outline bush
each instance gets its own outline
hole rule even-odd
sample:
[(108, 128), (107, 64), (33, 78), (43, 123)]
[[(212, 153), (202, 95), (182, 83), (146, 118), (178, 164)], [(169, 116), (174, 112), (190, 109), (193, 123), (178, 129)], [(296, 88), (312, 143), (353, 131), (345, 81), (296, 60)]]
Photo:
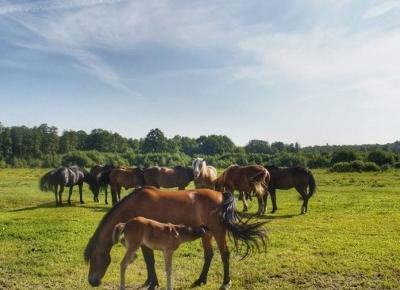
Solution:
[(393, 157), (394, 156), (389, 153), (384, 152), (380, 150), (376, 150), (372, 151), (368, 154), (367, 159), (369, 161), (376, 163), (376, 164), (381, 166), (385, 164), (392, 164), (394, 159)]
[(400, 169), (400, 162), (396, 162), (395, 164), (394, 162), (394, 168)]
[(95, 165), (95, 162), (88, 157), (85, 152), (79, 151), (75, 151), (65, 154), (62, 158), (62, 165), (64, 166), (68, 166), (77, 165), (81, 167), (91, 167)]
[(332, 166), (330, 170), (334, 172), (360, 172), (365, 171), (369, 172), (376, 171), (380, 171), (380, 167), (378, 165), (373, 162), (364, 162), (357, 160), (350, 162), (340, 162), (336, 163)]
[(332, 154), (331, 163), (332, 164), (344, 162), (350, 162), (358, 159), (358, 158), (357, 154), (353, 151), (349, 150), (339, 150), (341, 151), (337, 151)]

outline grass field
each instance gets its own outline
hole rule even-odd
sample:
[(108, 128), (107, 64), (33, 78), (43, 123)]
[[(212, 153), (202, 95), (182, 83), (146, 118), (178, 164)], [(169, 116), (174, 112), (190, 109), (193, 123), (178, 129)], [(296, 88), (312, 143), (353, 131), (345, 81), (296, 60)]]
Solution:
[[(389, 171), (382, 173), (330, 173), (317, 169), (314, 173), (318, 184), (318, 191), (310, 201), (308, 215), (299, 215), (301, 202), (294, 191), (277, 191), (279, 211), (275, 214), (268, 213), (263, 219), (267, 220), (270, 244), (267, 253), (256, 254), (241, 262), (233, 253), (231, 260), (232, 289), (400, 289), (400, 171)], [(88, 289), (87, 276), (88, 267), (83, 260), (83, 250), (89, 238), (93, 233), (100, 219), (108, 209), (104, 204), (103, 196), (100, 204), (94, 203), (87, 187), (83, 188), (85, 205), (80, 205), (76, 188), (73, 196), (74, 205), (61, 208), (54, 207), (54, 196), (50, 193), (43, 193), (38, 190), (38, 177), (46, 171), (34, 169), (1, 169), (0, 174), (0, 289)], [(202, 252), (199, 241), (184, 245), (174, 254), (173, 273), (176, 289), (187, 289), (200, 273), (202, 262)], [(117, 289), (119, 276), (119, 262), (123, 254), (123, 246), (116, 246), (112, 251), (112, 263), (100, 289)], [(145, 279), (146, 274), (143, 260), (140, 254), (139, 259), (128, 268), (127, 285), (135, 290)], [(199, 289), (218, 289), (222, 280), (222, 266), (219, 255), (215, 255), (210, 271), (207, 285)], [(162, 255), (158, 252), (156, 256), (157, 269), (162, 289), (165, 284)], [(256, 212), (256, 200), (252, 201), (250, 212)], [(237, 204), (241, 211), (243, 205)]]

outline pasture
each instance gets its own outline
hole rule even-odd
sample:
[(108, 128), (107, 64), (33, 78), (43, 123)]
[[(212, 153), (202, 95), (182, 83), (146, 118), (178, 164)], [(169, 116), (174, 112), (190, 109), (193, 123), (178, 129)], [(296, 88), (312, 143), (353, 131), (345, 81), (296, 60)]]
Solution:
[[(318, 186), (317, 192), (309, 202), (309, 212), (305, 215), (299, 215), (301, 202), (296, 191), (277, 191), (278, 212), (270, 215), (271, 203), (268, 199), (268, 213), (260, 219), (266, 219), (270, 243), (267, 253), (256, 253), (241, 262), (233, 252), (231, 258), (232, 289), (400, 289), (400, 170), (375, 173), (330, 173), (323, 170), (314, 170)], [(104, 204), (104, 196), (100, 195), (100, 204), (95, 204), (87, 185), (84, 186), (84, 204), (80, 205), (76, 187), (72, 196), (72, 206), (55, 207), (53, 193), (41, 193), (38, 188), (39, 177), (47, 170), (35, 169), (1, 169), (0, 174), (0, 289), (90, 289), (87, 279), (88, 266), (83, 262), (83, 250), (101, 218), (110, 207)], [(203, 259), (199, 240), (184, 245), (175, 252), (173, 263), (173, 275), (176, 289), (188, 289), (200, 273)], [(99, 289), (117, 289), (119, 281), (119, 263), (124, 252), (123, 246), (119, 245), (112, 250), (112, 263)], [(147, 278), (142, 255), (128, 268), (126, 284), (131, 289), (135, 289)], [(207, 284), (198, 289), (218, 289), (222, 280), (222, 265), (216, 249)], [(156, 252), (156, 265), (161, 287), (166, 287), (162, 254)], [(255, 198), (250, 204), (250, 213), (256, 213), (257, 204)], [(238, 201), (237, 207), (241, 212), (242, 204)]]

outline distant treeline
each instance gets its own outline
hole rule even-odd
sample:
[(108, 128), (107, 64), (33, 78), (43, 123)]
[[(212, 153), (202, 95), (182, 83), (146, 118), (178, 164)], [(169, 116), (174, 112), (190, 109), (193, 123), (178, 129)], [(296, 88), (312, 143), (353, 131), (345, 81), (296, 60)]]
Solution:
[(330, 168), (336, 171), (353, 171), (378, 170), (391, 167), (400, 167), (400, 141), (384, 145), (320, 146), (302, 147), (297, 143), (269, 142), (262, 140), (250, 140), (245, 147), (236, 146), (227, 136), (219, 135), (200, 136), (199, 138), (191, 138), (178, 135), (172, 138), (167, 138), (160, 129), (152, 129), (144, 138), (136, 139), (123, 137), (119, 134), (101, 129), (92, 130), (89, 135), (83, 130), (76, 131), (68, 130), (59, 135), (57, 127), (50, 127), (46, 124), (31, 128), (24, 126), (5, 127), (0, 122), (0, 167), (54, 167), (73, 164), (89, 167), (97, 163), (110, 163), (116, 165), (148, 166), (157, 165), (164, 166), (189, 165), (194, 156), (205, 157), (209, 164), (223, 168), (235, 163), (240, 165), (249, 164), (272, 164), (282, 166), (304, 165), (313, 168)]

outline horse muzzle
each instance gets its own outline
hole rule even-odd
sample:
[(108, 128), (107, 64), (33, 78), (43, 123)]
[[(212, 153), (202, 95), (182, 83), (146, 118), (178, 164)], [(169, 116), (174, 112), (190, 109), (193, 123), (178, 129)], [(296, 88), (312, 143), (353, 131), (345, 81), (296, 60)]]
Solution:
[(93, 277), (89, 277), (88, 280), (89, 284), (94, 287), (96, 287), (100, 285), (101, 281), (101, 279), (95, 276)]

